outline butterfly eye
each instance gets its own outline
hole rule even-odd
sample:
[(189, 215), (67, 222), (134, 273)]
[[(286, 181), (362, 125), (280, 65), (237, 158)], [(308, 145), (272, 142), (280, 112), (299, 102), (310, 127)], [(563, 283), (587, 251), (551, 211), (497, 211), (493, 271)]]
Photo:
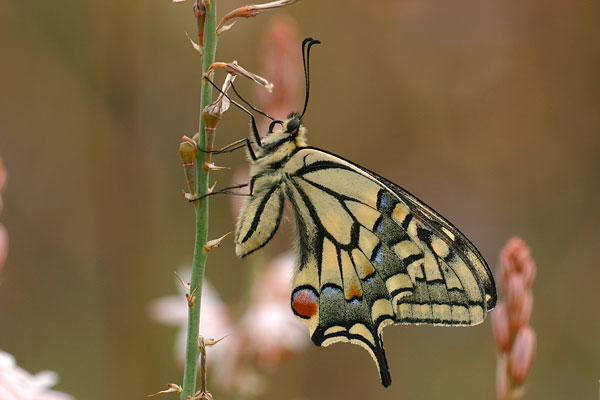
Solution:
[(290, 133), (294, 132), (298, 129), (300, 125), (300, 121), (299, 120), (294, 118), (289, 121), (288, 122), (286, 128), (286, 132)]

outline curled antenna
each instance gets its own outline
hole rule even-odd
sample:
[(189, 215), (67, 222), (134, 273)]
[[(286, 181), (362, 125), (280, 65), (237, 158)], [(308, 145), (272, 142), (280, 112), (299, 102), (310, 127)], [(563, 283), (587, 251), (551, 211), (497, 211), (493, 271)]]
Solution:
[(253, 110), (258, 113), (272, 120), (272, 121), (276, 120), (273, 117), (251, 105), (248, 101), (243, 98), (237, 90), (232, 81), (231, 83), (231, 87), (235, 93), (240, 99), (244, 103)]
[(309, 75), (310, 71), (309, 67), (310, 53), (310, 49), (313, 45), (322, 43), (320, 41), (309, 37), (304, 39), (302, 43), (302, 50), (304, 70), (305, 74), (306, 88), (305, 100), (304, 107), (302, 113), (299, 117), (300, 120), (305, 113), (307, 108), (309, 98), (310, 82)]
[(271, 133), (273, 132), (274, 127), (276, 124), (283, 125), (283, 121), (278, 120), (274, 120), (274, 121), (270, 123), (268, 132)]

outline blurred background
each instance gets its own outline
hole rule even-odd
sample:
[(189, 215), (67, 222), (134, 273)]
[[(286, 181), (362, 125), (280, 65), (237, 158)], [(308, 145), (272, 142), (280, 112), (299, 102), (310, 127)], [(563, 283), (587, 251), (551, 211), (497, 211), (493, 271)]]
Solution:
[[(427, 1), (329, 2), (306, 0), (284, 9), (239, 22), (219, 39), (217, 61), (237, 60), (250, 71), (265, 71), (265, 36), (274, 19), (286, 16), (296, 21), (298, 67), (301, 38), (312, 35), (324, 43), (313, 48), (311, 100), (305, 120), (310, 144), (340, 154), (400, 184), (448, 217), (475, 243), (495, 270), (500, 250), (509, 237), (518, 233), (530, 244), (538, 266), (532, 324), (538, 335), (538, 351), (526, 386), (528, 399), (591, 398), (597, 397), (600, 366), (599, 264), (595, 255), (600, 239), (600, 53), (599, 2), (533, 2)], [(141, 399), (182, 378), (173, 351), (176, 329), (153, 322), (147, 310), (155, 299), (177, 293), (172, 272), (191, 260), (194, 234), (194, 212), (181, 194), (186, 185), (177, 151), (181, 135), (191, 136), (197, 131), (201, 60), (184, 35), (197, 32), (190, 1), (178, 5), (167, 1), (76, 1), (29, 2), (8, 0), (0, 3), (0, 154), (8, 174), (1, 220), (9, 236), (8, 258), (0, 274), (0, 348), (14, 354), (19, 365), (32, 372), (51, 368), (62, 378), (56, 388), (80, 399)], [(269, 374), (261, 399), (385, 399), (493, 399), (496, 353), (488, 321), (470, 329), (399, 326), (385, 329), (386, 349), (394, 384), (384, 391), (368, 354), (359, 347), (341, 343), (325, 349), (310, 345)], [(246, 294), (250, 266), (293, 247), (289, 222), (254, 260), (237, 260), (231, 238), (209, 256), (206, 275), (235, 316)], [(248, 117), (232, 107), (218, 128), (217, 147), (248, 135)], [(211, 199), (210, 238), (235, 229), (229, 197)], [(219, 156), (215, 162), (233, 169), (212, 174), (220, 187), (230, 184), (234, 171), (247, 165), (242, 152)], [(256, 88), (239, 78), (237, 87), (257, 102)], [(246, 2), (217, 1), (220, 16)], [(292, 111), (302, 109), (302, 84)], [(214, 387), (215, 399), (234, 397)]]

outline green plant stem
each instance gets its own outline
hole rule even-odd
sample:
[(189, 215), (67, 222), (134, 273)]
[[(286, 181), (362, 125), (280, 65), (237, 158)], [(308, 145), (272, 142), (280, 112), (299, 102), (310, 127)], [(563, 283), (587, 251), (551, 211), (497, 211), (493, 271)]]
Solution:
[[(205, 248), (207, 241), (209, 210), (209, 197), (205, 197), (195, 203), (196, 231), (190, 288), (190, 292), (193, 296), (193, 305), (189, 307), (186, 358), (183, 385), (182, 400), (186, 400), (189, 396), (193, 396), (196, 390), (196, 381), (199, 355), (198, 342), (202, 289), (203, 279), (207, 256)], [(211, 0), (211, 6), (207, 7), (204, 28), (204, 53), (202, 67), (202, 73), (206, 72), (215, 59), (216, 48), (218, 39), (216, 35), (216, 0)], [(212, 102), (212, 87), (202, 78), (198, 147), (206, 149), (206, 140), (202, 112), (206, 106)], [(197, 189), (198, 196), (202, 196), (208, 193), (208, 171), (204, 169), (206, 153), (199, 150), (196, 158), (197, 178), (198, 176)]]

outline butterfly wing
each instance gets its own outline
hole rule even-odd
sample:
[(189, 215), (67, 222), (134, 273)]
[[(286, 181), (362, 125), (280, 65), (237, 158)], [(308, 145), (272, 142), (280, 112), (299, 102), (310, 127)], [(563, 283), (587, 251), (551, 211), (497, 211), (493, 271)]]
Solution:
[(382, 328), (393, 323), (424, 323), (438, 325), (473, 325), (483, 321), (487, 312), (494, 306), (496, 297), (492, 275), (484, 260), (471, 243), (453, 226), (433, 210), (399, 187), (369, 171), (337, 156), (308, 146), (293, 154), (283, 169), (287, 177), (285, 189), (296, 214), (299, 243), (299, 265), (293, 282), (292, 307), (295, 314), (309, 326), (312, 340), (320, 346), (347, 341), (360, 345), (370, 353), (378, 367), (382, 384), (387, 387), (391, 382), (382, 341)]
[(236, 242), (236, 255), (244, 257), (261, 248), (267, 244), (274, 235), (278, 228), (283, 214), (284, 196), (282, 188), (280, 184), (269, 177), (261, 176), (253, 178), (254, 191), (252, 195), (240, 215), (236, 229), (235, 244)]

